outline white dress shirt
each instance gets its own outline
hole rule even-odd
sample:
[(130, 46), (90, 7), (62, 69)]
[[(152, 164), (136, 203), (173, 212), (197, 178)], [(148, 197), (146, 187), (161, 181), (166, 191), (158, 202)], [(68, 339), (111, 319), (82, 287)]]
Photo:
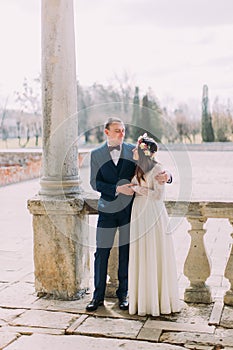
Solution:
[[(115, 165), (117, 165), (118, 162), (120, 157), (121, 151), (122, 146), (120, 144), (120, 150), (115, 149), (110, 152), (111, 157)], [(110, 146), (109, 144), (108, 146)]]

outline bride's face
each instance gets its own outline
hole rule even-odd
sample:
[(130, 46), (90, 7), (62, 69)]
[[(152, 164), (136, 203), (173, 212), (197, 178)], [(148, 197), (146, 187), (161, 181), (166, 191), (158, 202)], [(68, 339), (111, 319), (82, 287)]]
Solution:
[(133, 154), (133, 159), (137, 161), (139, 159), (138, 150), (139, 149), (135, 148), (132, 150)]

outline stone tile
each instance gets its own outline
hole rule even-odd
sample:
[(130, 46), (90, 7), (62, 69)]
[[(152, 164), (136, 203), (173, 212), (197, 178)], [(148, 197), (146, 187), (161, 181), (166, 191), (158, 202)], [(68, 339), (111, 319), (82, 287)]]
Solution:
[(0, 321), (9, 322), (13, 320), (14, 318), (18, 316), (24, 312), (25, 312), (25, 309), (12, 309), (0, 308)]
[(151, 317), (151, 319), (154, 319), (163, 321), (163, 320), (182, 323), (197, 324), (207, 324), (209, 320), (213, 308), (213, 304), (197, 304), (187, 303), (183, 301), (181, 301), (181, 312), (168, 315), (162, 315), (158, 317), (155, 318)]
[(215, 329), (215, 327), (201, 324), (190, 324), (186, 323), (174, 322), (151, 320), (147, 320), (145, 323), (144, 327), (147, 328), (161, 330), (177, 331), (186, 332), (211, 333), (209, 334), (214, 333)]
[(69, 312), (76, 313), (85, 313), (86, 311), (86, 306), (90, 300), (90, 296), (85, 296), (79, 300), (70, 301), (56, 300), (44, 298), (41, 298), (37, 300), (32, 304), (32, 308), (35, 309), (45, 309), (53, 311)]
[(224, 306), (223, 312), (222, 315), (220, 324), (222, 327), (229, 328), (233, 328), (233, 307), (228, 306)]
[(7, 286), (8, 288), (8, 283), (6, 282), (0, 282), (0, 291), (6, 288)]
[(8, 287), (1, 291), (0, 292), (0, 306), (7, 307), (17, 307), (15, 308), (27, 307), (34, 302), (37, 298), (34, 287), (34, 285), (30, 283), (23, 283), (19, 282), (8, 286)]
[(165, 342), (171, 344), (177, 344), (185, 346), (187, 348), (189, 348), (189, 345), (193, 346), (195, 345), (200, 347), (201, 346), (212, 346), (212, 347), (217, 344), (221, 344), (225, 347), (226, 346), (233, 346), (233, 338), (231, 333), (231, 335), (222, 333), (223, 334), (208, 334), (200, 333), (178, 332), (165, 332), (161, 335), (160, 340), (160, 342)]
[(16, 333), (22, 335), (31, 335), (35, 333), (36, 334), (41, 334), (60, 335), (64, 335), (66, 330), (62, 329), (49, 328), (35, 327), (16, 326), (11, 326), (7, 325), (1, 328), (0, 329), (0, 333)]
[(200, 345), (193, 343), (189, 343), (184, 347), (191, 350), (193, 349), (194, 350), (213, 350), (213, 346)]
[(95, 316), (114, 318), (128, 319), (135, 320), (144, 321), (148, 318), (146, 316), (130, 315), (129, 315), (128, 311), (124, 310), (120, 310), (118, 304), (118, 299), (116, 298), (109, 298), (104, 301), (104, 306), (99, 307), (94, 313), (88, 313)]
[(76, 329), (86, 320), (87, 317), (88, 319), (88, 315), (84, 315), (84, 314), (82, 315), (77, 319), (67, 328), (65, 333), (68, 334), (73, 334)]
[(24, 350), (28, 349), (39, 350), (52, 350), (50, 349), (62, 350), (66, 349), (73, 350), (90, 350), (114, 350), (118, 349), (131, 350), (174, 350), (184, 350), (183, 347), (166, 344), (154, 344), (149, 342), (132, 340), (118, 339), (97, 338), (84, 336), (73, 335), (67, 336), (68, 335), (63, 336), (45, 335), (34, 334), (31, 336), (22, 336), (15, 342), (4, 349), (5, 350)]
[(69, 327), (71, 323), (79, 317), (79, 316), (74, 314), (68, 313), (56, 312), (40, 310), (28, 310), (20, 316), (15, 319), (11, 322), (10, 321), (10, 325), (15, 326), (20, 326), (39, 327), (46, 328), (65, 329)]
[(208, 324), (211, 325), (219, 325), (220, 323), (221, 317), (223, 310), (224, 305), (222, 300), (219, 300), (214, 303), (214, 306), (212, 310)]
[(0, 332), (0, 349), (2, 349), (14, 341), (19, 337), (19, 334), (16, 333)]
[(109, 337), (128, 338), (136, 338), (143, 324), (139, 321), (130, 320), (122, 319), (100, 318), (89, 317), (83, 324), (76, 329), (75, 334), (89, 334)]
[(140, 331), (137, 337), (137, 339), (146, 340), (155, 341), (153, 342), (158, 342), (160, 337), (162, 333), (162, 330), (152, 329), (143, 327)]

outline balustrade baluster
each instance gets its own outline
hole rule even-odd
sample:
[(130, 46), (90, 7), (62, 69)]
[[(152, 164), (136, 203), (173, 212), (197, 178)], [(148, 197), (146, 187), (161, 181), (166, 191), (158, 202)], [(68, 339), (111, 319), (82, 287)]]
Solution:
[(206, 217), (187, 217), (188, 222), (191, 224), (191, 230), (188, 231), (191, 237), (191, 241), (189, 250), (184, 266), (184, 275), (188, 278), (190, 282), (190, 286), (185, 290), (184, 299), (186, 302), (199, 303), (211, 303), (212, 299), (210, 289), (205, 283), (207, 279), (210, 275), (210, 265), (206, 250), (205, 248), (204, 239), (203, 240), (206, 231), (203, 226), (207, 219)]
[[(231, 244), (231, 249), (230, 256), (229, 256), (225, 271), (224, 276), (225, 277), (229, 280), (230, 284), (231, 285), (229, 290), (225, 293), (224, 299), (224, 303), (227, 305), (229, 305), (233, 306), (233, 244)], [(233, 218), (230, 218), (229, 220), (231, 225), (233, 226)], [(231, 233), (231, 237), (233, 238), (233, 233)]]

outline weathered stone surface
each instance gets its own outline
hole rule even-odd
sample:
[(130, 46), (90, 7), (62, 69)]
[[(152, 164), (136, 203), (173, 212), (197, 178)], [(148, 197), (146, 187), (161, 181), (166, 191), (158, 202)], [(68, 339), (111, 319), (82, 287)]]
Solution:
[(31, 335), (35, 333), (42, 334), (59, 335), (63, 335), (65, 334), (65, 330), (63, 329), (47, 328), (37, 327), (14, 326), (5, 326), (1, 328), (0, 329), (0, 334), (1, 332), (6, 333), (6, 332), (11, 333), (16, 333), (22, 335)]
[(14, 309), (0, 308), (0, 322), (3, 321), (6, 323), (11, 321), (16, 317), (25, 312), (25, 309)]
[(220, 325), (223, 327), (229, 328), (233, 328), (233, 307), (228, 306), (224, 306), (224, 307), (221, 319)]
[(85, 311), (85, 307), (89, 300), (89, 298), (86, 299), (82, 298), (79, 300), (70, 301), (60, 300), (54, 300), (50, 298), (39, 298), (34, 304), (33, 302), (32, 308), (37, 309), (41, 309), (53, 311), (69, 312), (76, 313), (83, 312)]
[(50, 328), (65, 329), (70, 326), (71, 323), (79, 317), (78, 315), (70, 314), (72, 313), (50, 312), (42, 310), (29, 310), (11, 322), (10, 321), (10, 325), (17, 326), (24, 326), (39, 327)]
[(172, 344), (184, 345), (188, 348), (189, 344), (193, 345), (195, 344), (199, 346), (212, 346), (212, 347), (217, 344), (221, 344), (224, 346), (233, 347), (233, 339), (232, 334), (233, 333), (229, 334), (222, 332), (223, 333), (218, 332), (217, 334), (203, 334), (199, 333), (179, 332), (166, 332), (162, 334), (160, 338), (160, 342), (164, 342)]
[(88, 318), (88, 315), (84, 315), (84, 314), (82, 315), (71, 324), (66, 330), (66, 334), (73, 334), (76, 329)]
[(1, 291), (0, 292), (0, 306), (5, 307), (10, 307), (12, 306), (17, 308), (26, 307), (30, 306), (37, 298), (34, 287), (34, 285), (30, 283), (23, 283), (19, 282), (9, 286)]
[[(186, 303), (182, 301), (181, 302), (181, 311), (178, 313), (176, 313), (168, 315), (162, 315), (158, 318), (155, 320), (168, 321), (176, 322), (180, 323), (197, 324), (207, 324), (210, 317), (213, 306), (213, 304), (209, 305), (210, 304), (198, 304)], [(152, 316), (151, 319), (155, 319)]]
[(224, 308), (223, 302), (219, 300), (214, 303), (214, 306), (212, 310), (210, 318), (208, 324), (211, 325), (219, 325), (220, 323), (221, 317), (223, 310), (223, 306)]
[(63, 336), (41, 335), (35, 334), (29, 337), (23, 336), (15, 342), (6, 348), (6, 350), (24, 350), (28, 349), (39, 350), (52, 350), (50, 349), (62, 350), (66, 349), (73, 350), (104, 350), (112, 350), (116, 349), (133, 350), (137, 349), (138, 350), (185, 350), (181, 347), (167, 344), (154, 344), (150, 342), (120, 339), (113, 339), (95, 338), (91, 337), (74, 335), (67, 336)]
[(162, 333), (162, 330), (147, 328), (143, 327), (140, 331), (137, 337), (137, 339), (148, 340), (156, 342), (158, 342), (160, 337)]
[(124, 319), (99, 318), (98, 318), (90, 317), (80, 326), (76, 329), (75, 334), (87, 334), (100, 335), (112, 337), (127, 338), (135, 338), (139, 332), (143, 324), (139, 321), (128, 320)]
[(214, 333), (215, 329), (215, 327), (206, 325), (196, 324), (183, 323), (162, 321), (151, 320), (147, 320), (144, 326), (146, 328), (154, 329), (169, 330), (177, 331), (190, 332), (209, 333)]
[(78, 291), (87, 289), (89, 285), (89, 258), (86, 240), (88, 239), (88, 226), (86, 218), (76, 215), (61, 213), (58, 208), (57, 213), (45, 215), (33, 215), (34, 239), (35, 282), (37, 292), (50, 294), (56, 297), (63, 299), (75, 298)]
[(4, 332), (5, 333), (1, 332), (0, 333), (0, 349), (2, 349), (7, 346), (7, 345), (11, 343), (19, 337), (19, 334), (15, 333), (16, 334), (12, 333)]

